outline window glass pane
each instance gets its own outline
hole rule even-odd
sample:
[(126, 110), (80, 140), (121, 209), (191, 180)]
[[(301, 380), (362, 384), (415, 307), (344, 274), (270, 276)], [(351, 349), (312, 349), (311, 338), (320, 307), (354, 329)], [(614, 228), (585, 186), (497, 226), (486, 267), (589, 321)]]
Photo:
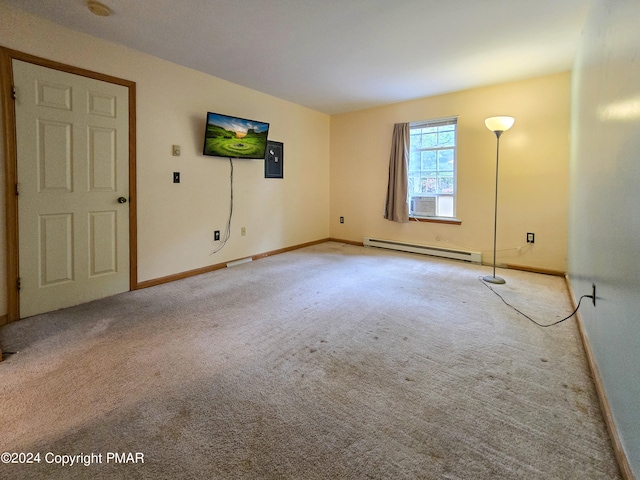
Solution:
[(448, 149), (444, 150), (438, 150), (438, 171), (448, 171), (452, 172), (454, 170), (453, 157), (453, 149)]
[(433, 133), (423, 134), (422, 137), (422, 148), (431, 148), (437, 146), (437, 133)]
[(429, 176), (427, 177), (423, 177), (421, 181), (421, 193), (437, 193), (437, 177), (433, 176)]
[(455, 145), (455, 132), (451, 131), (447, 131), (443, 132), (440, 132), (438, 136), (438, 142), (439, 146), (451, 146), (451, 147)]
[(420, 193), (421, 177), (420, 175), (411, 175), (408, 179), (408, 192), (409, 196)]
[(414, 151), (413, 150), (421, 148), (421, 135), (419, 134), (419, 130), (417, 131), (411, 131), (410, 138), (410, 150)]
[(412, 149), (410, 153), (409, 162), (409, 172), (418, 171), (421, 169), (421, 161), (420, 163), (421, 156), (421, 152)]
[(447, 194), (454, 194), (454, 186), (453, 175), (450, 173), (443, 174), (438, 174), (438, 193)]
[(437, 155), (436, 151), (421, 151), (421, 170), (437, 170), (437, 165), (436, 161)]
[(454, 217), (454, 196), (439, 196), (437, 202), (437, 215), (445, 217)]

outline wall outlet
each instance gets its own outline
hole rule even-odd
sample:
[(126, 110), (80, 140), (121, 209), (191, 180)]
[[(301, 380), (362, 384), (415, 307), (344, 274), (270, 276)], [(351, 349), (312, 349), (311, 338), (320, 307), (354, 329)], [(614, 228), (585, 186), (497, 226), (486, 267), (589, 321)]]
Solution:
[(527, 233), (526, 235), (526, 239), (527, 243), (535, 243), (535, 234), (533, 233)]
[(344, 217), (342, 216), (340, 216), (339, 220), (341, 224), (344, 224)]
[(241, 227), (241, 236), (246, 236), (246, 227)]
[(214, 241), (219, 241), (220, 239), (220, 232), (221, 231), (217, 230), (215, 231), (214, 232)]

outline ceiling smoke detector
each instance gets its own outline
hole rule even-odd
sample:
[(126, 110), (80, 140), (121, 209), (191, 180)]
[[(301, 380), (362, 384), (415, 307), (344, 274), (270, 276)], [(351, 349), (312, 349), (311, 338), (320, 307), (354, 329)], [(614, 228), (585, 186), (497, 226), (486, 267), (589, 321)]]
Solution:
[(108, 17), (111, 13), (111, 9), (107, 6), (96, 0), (87, 0), (87, 6), (92, 13), (98, 16)]

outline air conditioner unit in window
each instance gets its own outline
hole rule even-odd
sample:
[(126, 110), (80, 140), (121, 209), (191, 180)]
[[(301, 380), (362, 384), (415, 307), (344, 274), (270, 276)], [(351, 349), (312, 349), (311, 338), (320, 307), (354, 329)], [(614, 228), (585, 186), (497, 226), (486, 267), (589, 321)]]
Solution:
[(436, 196), (415, 196), (411, 198), (410, 208), (412, 215), (421, 216), (436, 216)]

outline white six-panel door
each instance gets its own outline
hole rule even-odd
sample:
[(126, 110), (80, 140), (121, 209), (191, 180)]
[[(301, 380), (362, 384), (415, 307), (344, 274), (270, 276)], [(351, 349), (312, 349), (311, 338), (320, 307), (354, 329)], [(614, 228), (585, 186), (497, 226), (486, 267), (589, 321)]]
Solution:
[(16, 87), (16, 125), (18, 204), (20, 301), (20, 318), (86, 302), (129, 290), (129, 279), (128, 88), (121, 86), (20, 61), (13, 60), (14, 83)]

